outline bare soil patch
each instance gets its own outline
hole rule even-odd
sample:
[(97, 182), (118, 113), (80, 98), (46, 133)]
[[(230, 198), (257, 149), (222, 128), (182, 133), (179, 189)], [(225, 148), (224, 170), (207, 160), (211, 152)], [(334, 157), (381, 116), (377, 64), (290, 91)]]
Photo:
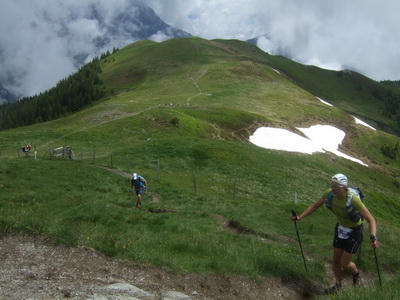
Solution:
[(107, 256), (90, 248), (84, 247), (68, 247), (54, 244), (51, 240), (38, 236), (32, 236), (24, 234), (6, 236), (0, 239), (0, 262), (2, 266), (0, 273), (0, 299), (90, 299), (91, 295), (98, 294), (104, 286), (116, 283), (128, 283), (155, 295), (154, 299), (163, 299), (161, 295), (166, 291), (178, 291), (193, 299), (306, 299), (312, 297), (310, 290), (310, 283), (303, 280), (295, 280), (288, 278), (263, 278), (256, 281), (243, 276), (204, 275), (181, 273), (173, 273), (161, 268), (139, 266), (127, 261)]

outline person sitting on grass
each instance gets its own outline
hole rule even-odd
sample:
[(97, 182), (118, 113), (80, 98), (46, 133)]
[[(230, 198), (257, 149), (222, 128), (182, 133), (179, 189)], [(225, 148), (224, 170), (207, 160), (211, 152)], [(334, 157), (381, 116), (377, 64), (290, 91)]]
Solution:
[(31, 149), (31, 145), (29, 144), (28, 143), (25, 147), (24, 144), (21, 148), (21, 149), (25, 156), (28, 155)]

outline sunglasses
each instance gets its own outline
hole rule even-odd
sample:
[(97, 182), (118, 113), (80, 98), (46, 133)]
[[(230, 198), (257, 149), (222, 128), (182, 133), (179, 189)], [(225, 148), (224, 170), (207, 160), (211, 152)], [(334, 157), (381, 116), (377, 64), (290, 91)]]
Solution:
[(334, 189), (339, 189), (345, 186), (337, 185), (331, 185), (331, 188)]

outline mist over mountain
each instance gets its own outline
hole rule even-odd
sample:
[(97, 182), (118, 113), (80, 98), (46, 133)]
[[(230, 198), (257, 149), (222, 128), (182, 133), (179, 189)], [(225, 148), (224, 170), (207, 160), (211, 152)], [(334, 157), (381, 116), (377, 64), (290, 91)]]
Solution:
[(98, 5), (92, 5), (90, 18), (97, 21), (104, 32), (104, 34), (97, 37), (94, 41), (97, 49), (102, 49), (109, 48), (112, 46), (116, 47), (125, 46), (128, 41), (132, 41), (148, 39), (159, 41), (177, 37), (188, 37), (192, 35), (179, 29), (170, 26), (160, 19), (151, 8), (144, 4), (131, 2), (131, 5), (122, 10), (116, 12), (112, 19), (107, 22), (104, 17)]
[[(24, 29), (19, 32), (18, 38), (23, 40), (24, 47), (13, 47), (12, 35), (2, 38), (4, 42), (11, 41), (6, 45), (0, 45), (0, 103), (12, 101), (22, 97), (34, 95), (52, 87), (61, 79), (76, 71), (79, 67), (105, 52), (120, 48), (138, 40), (149, 39), (159, 42), (171, 38), (192, 36), (188, 33), (171, 26), (160, 19), (150, 7), (137, 0), (109, 3), (102, 1), (85, 4), (78, 3), (61, 3), (55, 2), (41, 8), (37, 6), (27, 7), (20, 25)], [(53, 5), (60, 5), (59, 9), (55, 10)]]
[(5, 99), (2, 101), (7, 100), (5, 101), (11, 100), (13, 99), (12, 94), (11, 96), (9, 92), (7, 91), (9, 90), (4, 89), (1, 83), (0, 81), (0, 99)]
[(146, 0), (143, 5), (137, 0), (93, 0), (89, 1), (71, 0), (66, 1), (60, 0), (20, 0), (16, 1), (5, 1), (0, 12), (0, 80), (3, 90), (0, 94), (0, 101), (9, 100), (40, 93), (54, 86), (60, 80), (77, 71), (79, 66), (104, 52), (123, 47), (138, 40), (147, 39), (159, 42), (172, 38), (192, 35), (208, 39), (235, 39), (245, 41), (257, 36), (253, 43), (269, 54), (284, 56), (305, 65), (312, 65), (331, 70), (352, 70), (377, 80), (398, 80), (399, 63), (397, 57), (400, 39), (391, 31), (398, 26), (399, 19), (395, 13), (399, 4), (392, 0), (376, 3), (365, 3), (360, 0), (349, 2), (330, 4), (314, 1), (248, 0), (245, 4), (231, 0), (209, 1), (180, 1)]
[(273, 44), (273, 50), (265, 51), (270, 54), (283, 56), (287, 58), (292, 59), (293, 58), (293, 54), (291, 49), (283, 43), (280, 41), (272, 41), (272, 37), (267, 34), (263, 34), (265, 35), (258, 36), (247, 40), (247, 42), (251, 43), (257, 46), (259, 46), (259, 41), (264, 41), (264, 43)]

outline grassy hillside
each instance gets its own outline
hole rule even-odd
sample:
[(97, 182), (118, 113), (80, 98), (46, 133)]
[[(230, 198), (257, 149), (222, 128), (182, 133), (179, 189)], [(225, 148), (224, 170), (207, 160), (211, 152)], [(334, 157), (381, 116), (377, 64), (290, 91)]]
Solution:
[(317, 96), (331, 103), (364, 120), (373, 126), (393, 134), (400, 135), (400, 89), (393, 87), (389, 87), (379, 82), (374, 81), (356, 72), (347, 70), (341, 71), (334, 71), (326, 70), (313, 66), (308, 66), (294, 63), (282, 57), (271, 57), (270, 63), (278, 69), (287, 74), (300, 86)]
[[(241, 274), (253, 277), (266, 276), (284, 276), (305, 277), (328, 285), (325, 269), (331, 258), (331, 234), (334, 218), (325, 208), (299, 224), (310, 272), (304, 270), (293, 225), (289, 219), (292, 207), (300, 212), (317, 198), (329, 185), (329, 178), (338, 171), (348, 175), (353, 184), (362, 187), (367, 205), (378, 221), (382, 248), (378, 250), (386, 282), (398, 281), (399, 260), (396, 249), (400, 237), (397, 221), (400, 214), (399, 193), (399, 161), (382, 155), (382, 145), (396, 146), (400, 138), (355, 124), (353, 119), (345, 110), (323, 104), (313, 95), (270, 67), (267, 62), (270, 58), (249, 44), (236, 41), (208, 41), (197, 38), (171, 40), (161, 43), (145, 41), (133, 44), (116, 52), (100, 61), (106, 97), (82, 111), (57, 120), (0, 132), (0, 229), (2, 234), (21, 231), (48, 236), (61, 243), (93, 247), (109, 254), (129, 259), (139, 264), (151, 264), (182, 272)], [(262, 149), (247, 142), (249, 137), (260, 125), (292, 129), (323, 123), (333, 125), (347, 132), (342, 151), (366, 161), (369, 167), (324, 154), (307, 155)], [(143, 210), (133, 210), (133, 197), (129, 192), (129, 180), (102, 167), (129, 173), (138, 172), (149, 181), (149, 191), (145, 195)], [(59, 146), (73, 146), (77, 160), (49, 160), (48, 148)], [(365, 247), (360, 264), (364, 271), (377, 276), (372, 251)], [(29, 142), (36, 148), (38, 158), (17, 156), (18, 147)], [(361, 292), (365, 299), (375, 294), (371, 286), (368, 292)], [(299, 203), (294, 203), (294, 193), (299, 196)], [(388, 296), (398, 291), (387, 289)]]
[(358, 73), (350, 70), (336, 71), (326, 70), (310, 65), (304, 65), (293, 61), (284, 57), (269, 55), (263, 52), (252, 44), (242, 43), (235, 40), (218, 40), (218, 42), (228, 46), (237, 47), (251, 54), (254, 59), (258, 59), (260, 63), (266, 64), (274, 68), (292, 80), (298, 85), (313, 94), (352, 114), (357, 116), (374, 126), (395, 135), (400, 136), (400, 89), (397, 82), (377, 82)]

